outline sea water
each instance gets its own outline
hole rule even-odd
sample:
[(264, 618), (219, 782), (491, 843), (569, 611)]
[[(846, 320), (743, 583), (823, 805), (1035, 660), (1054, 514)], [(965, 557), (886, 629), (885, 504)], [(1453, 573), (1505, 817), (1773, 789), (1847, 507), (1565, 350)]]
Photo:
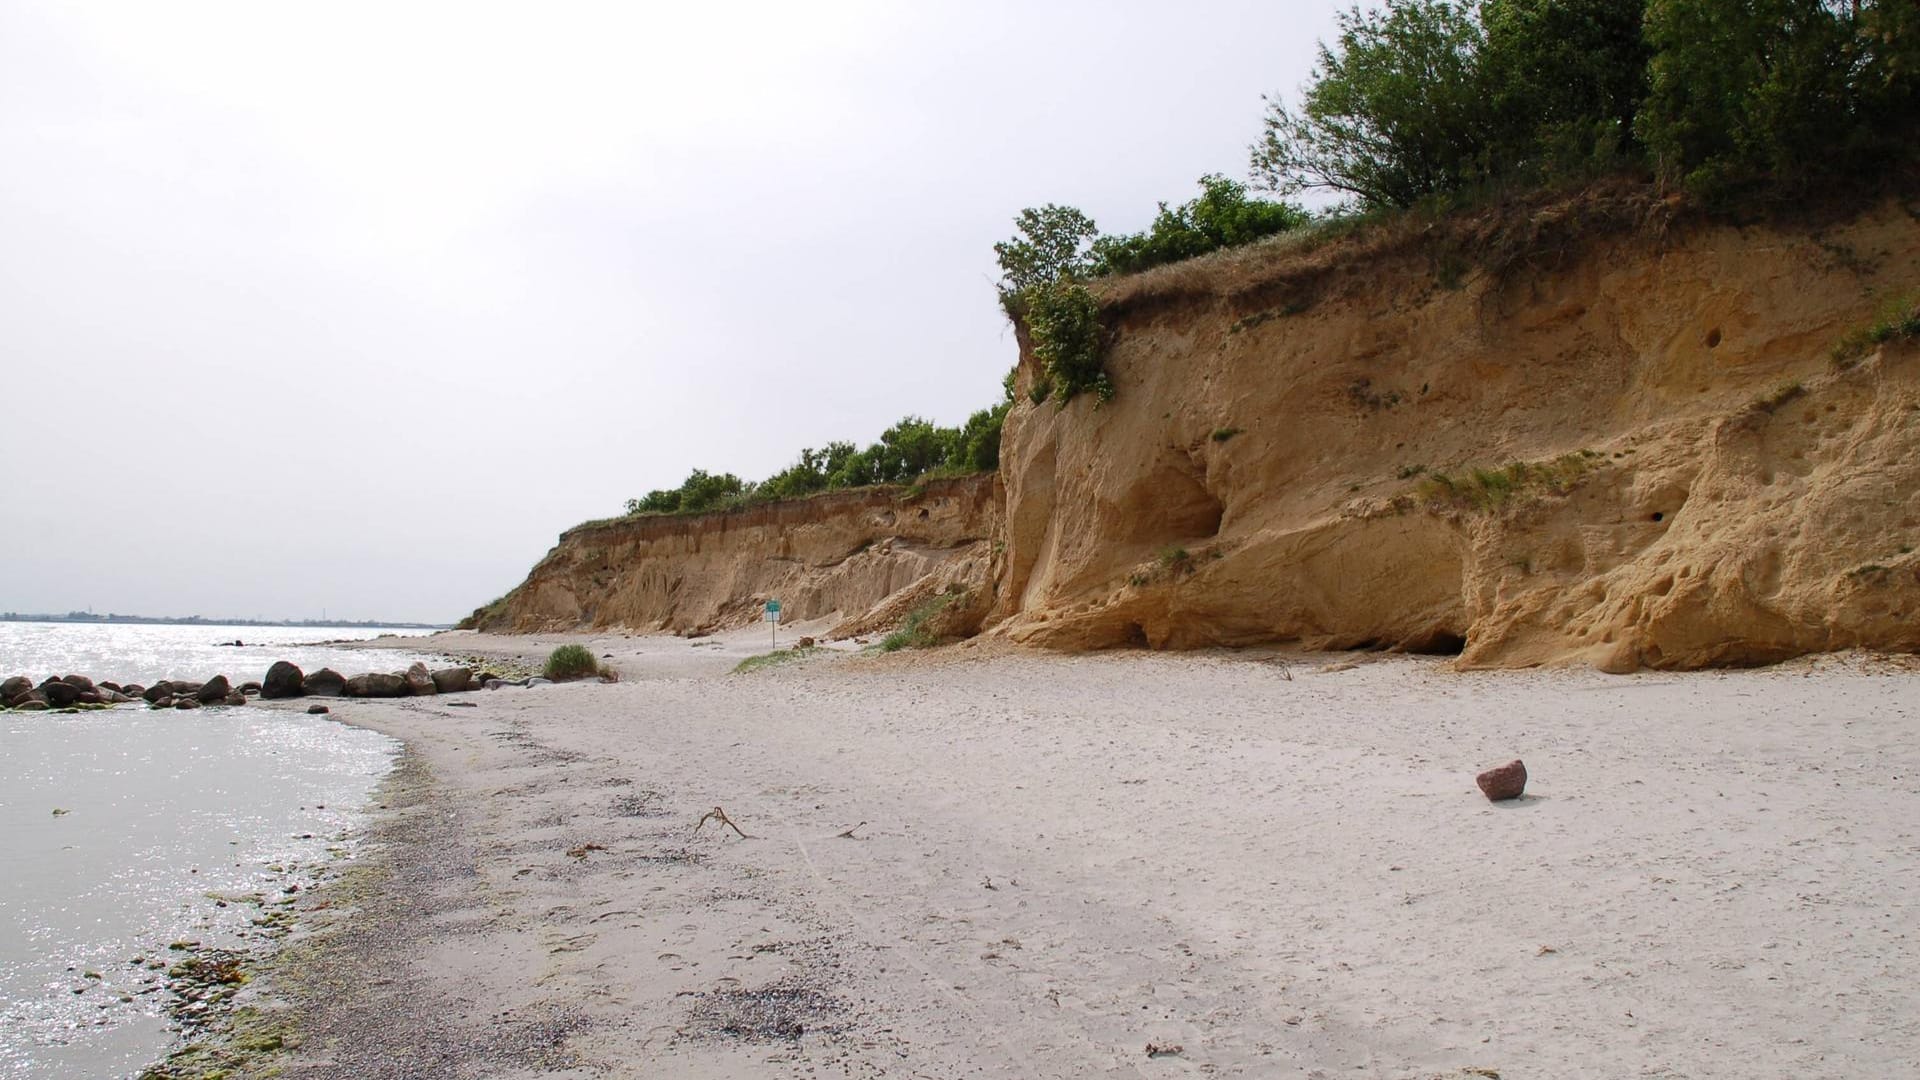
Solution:
[[(129, 1077), (164, 1054), (175, 1035), (166, 1018), (162, 967), (185, 955), (168, 947), (178, 941), (233, 948), (252, 921), (285, 897), (289, 886), (307, 887), (322, 864), (348, 855), (376, 785), (390, 768), (399, 745), (385, 736), (300, 712), (255, 706), (158, 712), (135, 705), (87, 713), (0, 712), (0, 1078), (66, 1080)], [(327, 654), (277, 644), (246, 665), (230, 661), (194, 666), (213, 641), (272, 637), (267, 628), (81, 626), (64, 654), (42, 637), (31, 657), (0, 650), (0, 672), (43, 676), (58, 671), (146, 681), (168, 676), (258, 678), (277, 657), (317, 666)], [(403, 667), (412, 657), (384, 651), (345, 653), (333, 666), (343, 671)], [(94, 664), (78, 659), (103, 646), (99, 633), (137, 645), (121, 657), (102, 651)], [(222, 661), (239, 650), (219, 649)]]
[(46, 677), (77, 674), (100, 680), (149, 685), (163, 679), (202, 681), (223, 673), (234, 685), (261, 678), (274, 661), (285, 659), (310, 672), (327, 666), (348, 676), (368, 671), (401, 671), (417, 660), (431, 660), (430, 654), (358, 650), (320, 638), (371, 638), (378, 635), (419, 636), (429, 631), (374, 628), (345, 630), (299, 627), (18, 622), (0, 622), (0, 679), (25, 674), (37, 684)]

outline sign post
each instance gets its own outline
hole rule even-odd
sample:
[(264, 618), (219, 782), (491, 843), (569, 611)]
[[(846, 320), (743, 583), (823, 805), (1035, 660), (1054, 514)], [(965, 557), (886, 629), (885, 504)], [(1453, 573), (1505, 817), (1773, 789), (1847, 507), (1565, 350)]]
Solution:
[(765, 606), (765, 617), (770, 627), (771, 643), (773, 648), (777, 649), (777, 630), (781, 615), (781, 602), (776, 599), (769, 599)]

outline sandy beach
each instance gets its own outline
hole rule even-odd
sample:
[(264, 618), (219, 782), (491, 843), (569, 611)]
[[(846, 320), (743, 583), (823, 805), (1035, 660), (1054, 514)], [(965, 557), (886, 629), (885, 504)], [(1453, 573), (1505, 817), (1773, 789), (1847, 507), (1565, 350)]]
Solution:
[[(437, 698), (334, 702), (337, 717), (403, 738), (411, 753), (388, 788), (367, 864), (303, 902), (302, 925), (267, 994), (294, 1018), (299, 1046), (278, 1061), (291, 1077), (1152, 1077), (1156, 1076), (1847, 1077), (1920, 1075), (1920, 748), (1913, 736), (1919, 672), (1905, 662), (1846, 655), (1755, 671), (1617, 676), (1567, 670), (1460, 674), (1431, 659), (1270, 652), (1054, 655), (966, 647), (887, 657), (830, 654), (741, 675), (732, 666), (766, 647), (764, 630), (706, 639), (442, 635), (446, 651), (536, 657), (561, 640), (586, 641), (622, 679)], [(1474, 789), (1475, 772), (1518, 756), (1533, 774), (1527, 798), (1495, 806)], [(708, 819), (718, 806), (746, 836)]]

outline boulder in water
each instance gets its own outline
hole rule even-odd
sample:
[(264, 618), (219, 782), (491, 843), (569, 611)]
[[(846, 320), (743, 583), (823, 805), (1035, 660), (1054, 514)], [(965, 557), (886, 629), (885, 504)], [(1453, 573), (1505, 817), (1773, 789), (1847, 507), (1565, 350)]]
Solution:
[(402, 675), (383, 673), (369, 673), (355, 676), (345, 681), (345, 695), (351, 697), (400, 697), (407, 691), (407, 681)]
[(73, 705), (78, 701), (81, 690), (73, 685), (62, 680), (49, 679), (39, 687), (39, 692), (43, 694), (47, 703), (55, 707), (64, 707)]
[(33, 689), (33, 682), (26, 676), (13, 676), (0, 683), (0, 702), (9, 702)]
[(310, 696), (345, 696), (347, 681), (345, 677), (329, 668), (323, 668), (304, 677), (303, 682), (304, 693)]
[(277, 699), (301, 696), (305, 691), (305, 679), (300, 667), (284, 660), (275, 662), (269, 669), (260, 686), (260, 695), (267, 699)]
[(218, 675), (202, 684), (193, 695), (201, 704), (213, 704), (221, 701), (232, 693), (232, 688), (227, 678), (223, 675)]
[(423, 696), (437, 693), (435, 682), (424, 663), (415, 662), (401, 676), (405, 681), (408, 694)]
[(180, 710), (189, 710), (199, 708), (201, 704), (195, 697), (189, 696), (175, 697), (173, 708)]

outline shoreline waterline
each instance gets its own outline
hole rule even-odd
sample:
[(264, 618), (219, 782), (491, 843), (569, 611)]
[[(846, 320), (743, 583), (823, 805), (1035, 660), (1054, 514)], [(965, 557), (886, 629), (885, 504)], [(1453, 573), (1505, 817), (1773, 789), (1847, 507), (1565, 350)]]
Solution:
[(372, 793), (401, 745), (387, 736), (297, 712), (257, 707), (176, 712), (124, 707), (76, 712), (1, 712), (0, 828), (11, 873), (0, 884), (0, 1076), (56, 1078), (125, 1074), (161, 1055), (172, 1038), (169, 984), (203, 950), (242, 950), (275, 922), (285, 900), (311, 887), (329, 864), (351, 855)]

